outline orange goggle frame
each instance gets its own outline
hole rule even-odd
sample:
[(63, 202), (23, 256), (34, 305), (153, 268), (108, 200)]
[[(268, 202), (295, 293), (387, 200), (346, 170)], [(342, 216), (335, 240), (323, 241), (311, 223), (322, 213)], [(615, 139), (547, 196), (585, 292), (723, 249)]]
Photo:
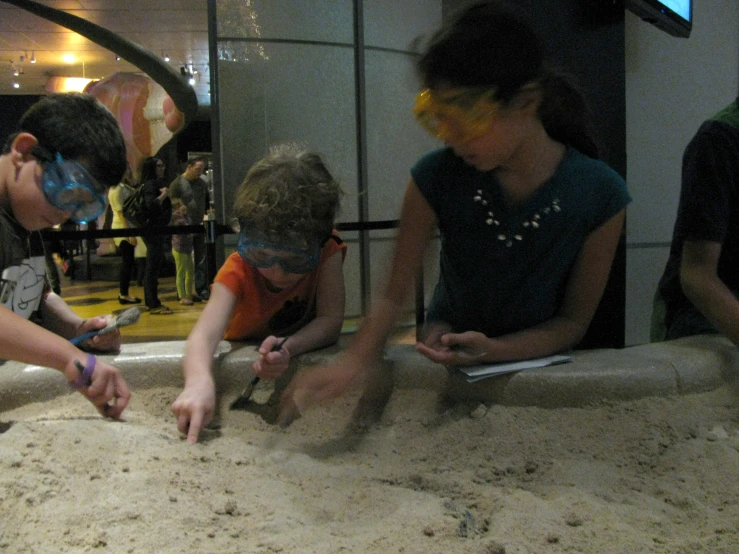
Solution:
[(488, 132), (493, 119), (499, 108), (499, 103), (494, 100), (494, 91), (489, 89), (457, 89), (446, 91), (442, 93), (435, 92), (430, 89), (424, 89), (416, 97), (413, 112), (418, 122), (431, 134), (443, 140), (447, 140), (452, 137), (464, 140), (470, 140), (478, 137)]

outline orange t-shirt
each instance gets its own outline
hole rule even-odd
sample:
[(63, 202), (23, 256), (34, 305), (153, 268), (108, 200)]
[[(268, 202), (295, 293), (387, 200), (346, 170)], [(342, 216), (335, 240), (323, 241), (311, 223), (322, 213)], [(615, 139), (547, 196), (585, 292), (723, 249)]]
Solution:
[(252, 266), (244, 261), (237, 252), (231, 254), (216, 275), (215, 282), (224, 285), (236, 296), (237, 302), (224, 335), (225, 340), (234, 340), (263, 339), (270, 335), (278, 335), (282, 336), (293, 333), (315, 318), (316, 310), (316, 292), (320, 273), (325, 263), (330, 257), (339, 252), (345, 260), (347, 246), (335, 231), (322, 249), (318, 266), (299, 281), (292, 287), (275, 292), (267, 288), (265, 278)]

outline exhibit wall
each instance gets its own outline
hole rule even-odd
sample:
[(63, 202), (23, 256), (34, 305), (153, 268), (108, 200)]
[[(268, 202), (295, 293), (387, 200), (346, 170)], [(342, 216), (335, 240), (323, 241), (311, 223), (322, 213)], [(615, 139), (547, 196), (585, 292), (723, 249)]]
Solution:
[[(437, 28), (441, 20), (441, 0), (299, 0), (216, 0), (217, 123), (223, 185), (221, 204), (227, 209), (248, 168), (273, 145), (291, 141), (321, 153), (346, 193), (338, 220), (342, 222), (361, 222), (397, 219), (412, 163), (422, 154), (438, 144), (416, 124), (411, 111), (419, 86), (414, 67), (413, 40)], [(347, 286), (347, 317), (360, 316), (384, 280), (395, 230), (380, 230), (368, 232), (348, 231), (341, 233), (349, 248), (344, 268)], [(413, 295), (409, 296), (408, 314), (413, 314)]]

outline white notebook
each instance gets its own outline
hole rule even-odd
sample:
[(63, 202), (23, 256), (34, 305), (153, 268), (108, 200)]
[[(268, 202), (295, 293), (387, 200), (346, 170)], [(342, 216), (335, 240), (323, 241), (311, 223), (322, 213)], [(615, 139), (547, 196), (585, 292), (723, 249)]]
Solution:
[(555, 355), (547, 357), (513, 362), (506, 362), (490, 364), (461, 367), (453, 368), (465, 374), (468, 382), (472, 383), (490, 377), (534, 368), (538, 368), (572, 362), (572, 358), (568, 355)]

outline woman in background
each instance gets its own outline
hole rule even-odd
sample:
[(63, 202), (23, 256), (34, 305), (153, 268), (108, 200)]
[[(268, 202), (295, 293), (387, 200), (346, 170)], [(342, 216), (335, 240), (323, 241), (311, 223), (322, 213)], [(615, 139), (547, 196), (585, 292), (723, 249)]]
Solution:
[[(171, 217), (171, 201), (168, 195), (168, 189), (164, 184), (163, 179), (165, 171), (165, 164), (159, 159), (155, 157), (150, 157), (145, 159), (142, 165), (141, 185), (144, 189), (145, 206), (149, 216), (149, 227), (165, 226), (169, 224)], [(148, 236), (143, 239), (147, 247), (146, 266), (144, 276), (144, 283), (145, 303), (151, 314), (156, 315), (168, 315), (174, 313), (171, 309), (160, 302), (158, 295), (158, 278), (163, 265), (165, 253), (164, 248), (165, 238), (162, 234), (157, 236)]]
[[(129, 287), (134, 268), (134, 252), (137, 242), (136, 237), (115, 237), (114, 240), (121, 257), (119, 293), (118, 298), (119, 303), (123, 305), (132, 304), (139, 304), (142, 300), (129, 295)], [(135, 226), (125, 218), (122, 211), (124, 202), (134, 193), (132, 173), (129, 165), (124, 176), (122, 182), (110, 189), (108, 198), (113, 214), (111, 229), (123, 229), (131, 228)]]

